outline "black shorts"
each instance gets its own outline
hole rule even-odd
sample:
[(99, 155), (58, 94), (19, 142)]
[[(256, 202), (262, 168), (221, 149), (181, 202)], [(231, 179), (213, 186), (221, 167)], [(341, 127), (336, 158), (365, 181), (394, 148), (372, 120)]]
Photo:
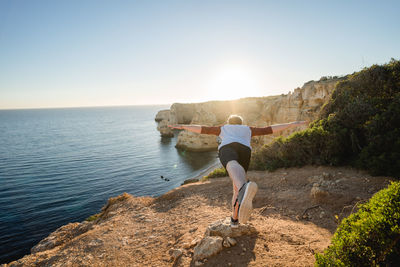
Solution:
[(249, 147), (239, 143), (235, 142), (225, 145), (219, 149), (219, 157), (222, 164), (225, 168), (226, 170), (226, 166), (228, 162), (232, 160), (236, 160), (245, 170), (247, 172), (249, 166), (251, 154), (251, 150)]

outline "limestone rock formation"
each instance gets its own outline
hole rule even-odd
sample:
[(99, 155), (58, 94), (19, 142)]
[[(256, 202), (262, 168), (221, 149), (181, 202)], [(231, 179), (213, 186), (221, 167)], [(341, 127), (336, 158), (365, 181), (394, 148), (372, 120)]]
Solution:
[(220, 252), (223, 248), (222, 244), (223, 240), (223, 238), (218, 236), (208, 236), (204, 238), (200, 241), (200, 242), (194, 249), (194, 253), (193, 258), (195, 261), (204, 259), (214, 255)]
[(179, 258), (181, 256), (182, 256), (183, 253), (181, 249), (172, 249), (169, 251), (169, 255), (170, 254), (172, 259), (175, 260)]
[(226, 219), (217, 221), (209, 225), (206, 231), (206, 235), (209, 236), (219, 236), (223, 238), (232, 237), (238, 237), (244, 235), (248, 235), (252, 234), (257, 233), (257, 231), (253, 226), (240, 224), (237, 228), (233, 228), (230, 226), (230, 222), (229, 218)]
[(234, 238), (228, 237), (225, 239), (230, 246), (234, 246), (238, 243), (237, 242)]
[(157, 129), (160, 133), (162, 137), (173, 137), (174, 135), (173, 131), (172, 129), (168, 127), (169, 123), (168, 120), (161, 120), (158, 124)]
[(196, 104), (186, 104), (176, 103), (171, 106), (170, 111), (170, 120), (171, 124), (178, 124), (176, 123), (183, 124), (190, 124), (192, 120), (196, 108)]
[(37, 253), (43, 251), (52, 249), (80, 235), (88, 231), (93, 226), (86, 221), (82, 223), (70, 223), (59, 228), (54, 232), (44, 239), (39, 242), (38, 244), (31, 248), (31, 253)]
[[(252, 97), (229, 101), (211, 101), (202, 103), (184, 104), (176, 103), (172, 105), (168, 114), (168, 110), (160, 111), (156, 116), (156, 120), (159, 120), (159, 130), (163, 136), (171, 136), (173, 133), (165, 128), (167, 124), (198, 124), (212, 126), (223, 125), (230, 114), (237, 114), (243, 116), (245, 124), (255, 126), (263, 126), (299, 120), (304, 120), (311, 121), (317, 118), (319, 111), (323, 104), (327, 102), (336, 84), (342, 78), (331, 78), (318, 81), (311, 81), (304, 84), (302, 88), (297, 88), (285, 95), (262, 97)], [(215, 136), (204, 135), (182, 131), (178, 135), (176, 147), (193, 151), (216, 150), (218, 143)], [(275, 136), (269, 134), (268, 136), (256, 137), (252, 139), (252, 146), (256, 147), (271, 142)], [(283, 132), (282, 135), (288, 135), (294, 131), (306, 127), (302, 127)]]
[(329, 193), (326, 189), (322, 188), (319, 184), (315, 183), (314, 183), (312, 188), (311, 189), (310, 194), (311, 198), (312, 198), (317, 202), (322, 202), (328, 195), (329, 197)]
[(244, 225), (240, 224), (237, 228), (232, 228), (230, 225), (230, 219), (226, 218), (225, 220), (219, 220), (214, 222), (208, 226), (205, 233), (205, 236), (200, 242), (199, 241), (194, 249), (193, 260), (196, 261), (203, 260), (209, 257), (217, 254), (222, 251), (224, 247), (229, 248), (227, 247), (235, 246), (238, 242), (232, 237), (239, 237), (245, 235), (249, 235), (257, 233), (257, 231), (254, 226), (248, 225)]
[(176, 147), (179, 148), (192, 151), (209, 151), (214, 150), (218, 147), (217, 136), (200, 134), (195, 133), (186, 131), (181, 131), (178, 136), (178, 141), (177, 139)]
[(163, 120), (168, 120), (168, 119), (170, 116), (170, 110), (168, 109), (166, 110), (161, 110), (156, 114), (155, 121), (158, 122), (162, 121)]

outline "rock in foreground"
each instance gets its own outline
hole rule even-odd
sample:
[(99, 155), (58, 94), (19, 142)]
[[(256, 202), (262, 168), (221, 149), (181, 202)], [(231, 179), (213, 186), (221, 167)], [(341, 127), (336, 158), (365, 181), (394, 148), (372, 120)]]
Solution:
[(232, 228), (230, 225), (230, 219), (228, 218), (224, 220), (219, 220), (209, 225), (206, 231), (205, 236), (197, 245), (194, 249), (194, 253), (193, 258), (196, 261), (204, 259), (217, 254), (224, 248), (222, 247), (228, 247), (236, 245), (236, 240), (232, 237), (239, 237), (244, 235), (248, 235), (253, 234), (258, 232), (253, 226), (249, 225), (240, 225), (236, 228)]
[(247, 224), (243, 225), (244, 224), (238, 224), (240, 225), (236, 228), (232, 228), (230, 225), (230, 218), (226, 218), (225, 220), (220, 220), (213, 223), (208, 226), (207, 230), (206, 235), (213, 236), (219, 236), (224, 238), (229, 237), (237, 237), (245, 235), (249, 235), (257, 233), (257, 232), (256, 228), (251, 225)]
[(206, 236), (206, 237), (202, 239), (198, 245), (194, 248), (194, 254), (193, 258), (195, 261), (204, 259), (214, 255), (220, 252), (223, 248), (222, 244), (223, 240), (223, 238), (218, 236)]

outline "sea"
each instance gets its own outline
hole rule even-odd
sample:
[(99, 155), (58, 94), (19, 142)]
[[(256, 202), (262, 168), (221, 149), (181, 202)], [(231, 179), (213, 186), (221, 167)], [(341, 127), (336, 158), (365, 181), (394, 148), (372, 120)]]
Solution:
[(137, 196), (158, 196), (181, 185), (184, 180), (201, 175), (203, 171), (218, 162), (217, 152), (192, 152), (175, 149), (176, 138), (162, 138), (156, 128), (155, 115), (160, 110), (169, 106), (125, 106), (119, 107), (66, 108), (53, 109), (0, 110), (0, 263), (6, 263), (30, 253), (30, 248), (61, 226), (73, 222), (80, 222), (92, 215), (98, 213), (110, 197), (114, 197), (125, 192)]

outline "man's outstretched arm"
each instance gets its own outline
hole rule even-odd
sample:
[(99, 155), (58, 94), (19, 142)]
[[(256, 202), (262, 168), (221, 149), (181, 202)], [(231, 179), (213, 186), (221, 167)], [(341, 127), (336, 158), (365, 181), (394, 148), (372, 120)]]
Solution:
[(202, 126), (200, 125), (181, 125), (177, 124), (179, 125), (168, 125), (168, 127), (175, 129), (182, 129), (197, 133), (201, 133)]
[(287, 129), (292, 128), (303, 125), (305, 125), (308, 123), (305, 121), (296, 121), (294, 122), (287, 123), (281, 124), (271, 125), (272, 131), (274, 133), (282, 131)]
[(278, 124), (265, 127), (250, 127), (250, 128), (252, 132), (252, 136), (257, 136), (270, 134), (278, 132), (291, 128), (296, 127), (301, 125), (305, 125), (308, 123), (305, 121), (297, 121), (293, 122), (281, 124)]
[(193, 125), (181, 125), (177, 124), (179, 125), (168, 125), (168, 127), (175, 129), (182, 129), (197, 133), (205, 134), (216, 135), (218, 136), (220, 133), (220, 127), (218, 126), (211, 126)]

